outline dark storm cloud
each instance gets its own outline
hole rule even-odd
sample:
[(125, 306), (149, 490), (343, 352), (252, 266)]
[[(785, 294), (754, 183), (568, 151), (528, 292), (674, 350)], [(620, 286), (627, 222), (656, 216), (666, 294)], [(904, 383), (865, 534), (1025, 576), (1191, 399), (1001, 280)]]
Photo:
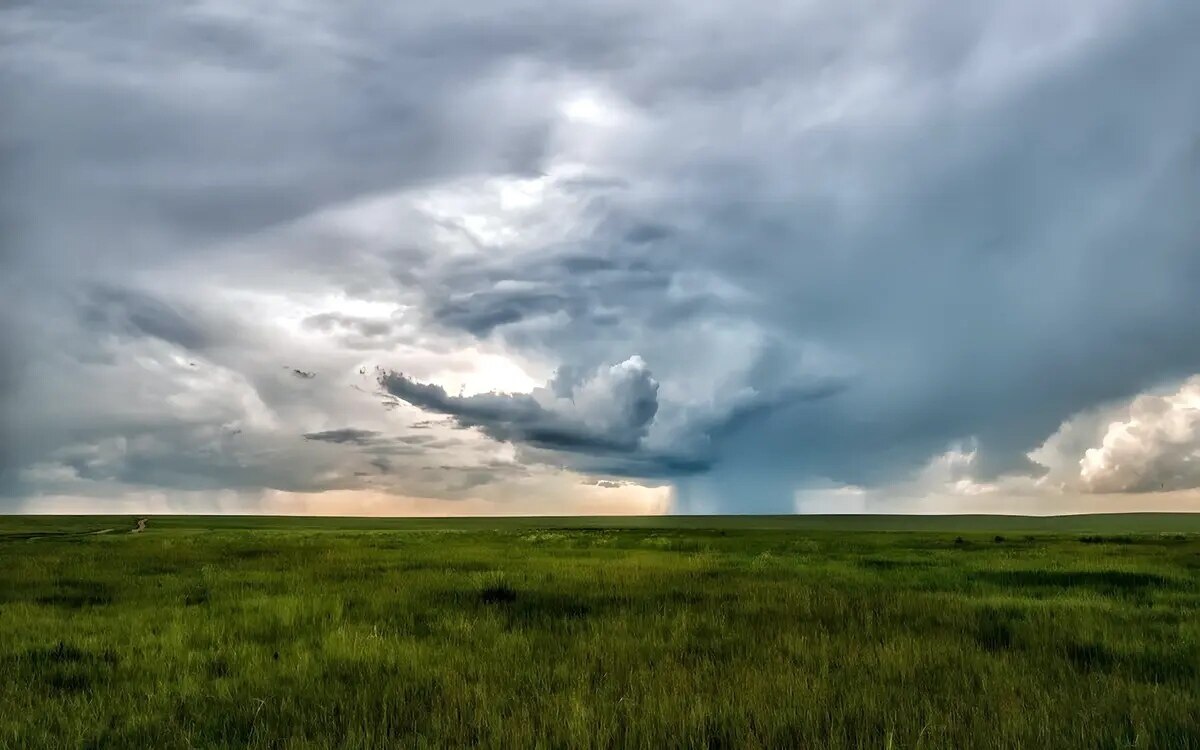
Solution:
[[(14, 329), (16, 322), (15, 318), (0, 317), (0, 498), (10, 493), (16, 480), (15, 474), (20, 465), (18, 457), (19, 426), (10, 406), (17, 392), (22, 374), (21, 361), (24, 357), (20, 345), (17, 333)], [(5, 286), (0, 282), (0, 292)]]
[[(381, 385), (397, 398), (514, 445), (526, 461), (618, 476), (678, 481), (683, 508), (789, 510), (794, 488), (814, 479), (885, 487), (958, 441), (974, 438), (976, 478), (1045, 471), (1025, 457), (1071, 416), (1200, 372), (1196, 293), (1200, 285), (1200, 78), (1200, 7), (1194, 4), (842, 3), (738, 6), (609, 2), (546, 7), (517, 0), (483, 8), (417, 3), (394, 9), (312, 1), (271, 9), (243, 3), (11, 6), (0, 13), (0, 456), (0, 483), (75, 450), (70, 469), (83, 478), (161, 486), (349, 487), (361, 453), (310, 444), (357, 441), (355, 428), (303, 434), (315, 424), (372, 425), (345, 379), (365, 363), (416, 363), (418, 378), (390, 374)], [(533, 394), (450, 395), (428, 373), (471, 369), (448, 358), (477, 346), (538, 367), (560, 367), (558, 378)], [(1194, 484), (1179, 455), (1146, 426), (1140, 475), (1107, 477), (1094, 488), (1125, 491)], [(628, 379), (598, 375), (636, 351), (649, 363)], [(519, 179), (538, 183), (515, 199), (481, 200)], [(259, 425), (227, 444), (210, 437), (241, 423)], [(196, 352), (197, 368), (178, 368), (169, 346)], [(395, 450), (441, 450), (433, 443), (389, 443)], [(498, 475), (476, 467), (461, 486)], [(109, 445), (103, 461), (78, 445)], [(1071, 450), (1095, 449), (1096, 430)]]
[(846, 389), (847, 382), (830, 380), (782, 390), (769, 396), (727, 397), (725, 410), (714, 414), (685, 415), (686, 436), (675, 438), (666, 448), (646, 442), (658, 411), (658, 385), (638, 358), (612, 368), (587, 374), (564, 367), (547, 385), (529, 394), (484, 393), (467, 396), (451, 396), (441, 386), (419, 382), (395, 372), (382, 373), (378, 383), (390, 395), (425, 410), (448, 415), (461, 427), (476, 427), (496, 440), (514, 443), (527, 460), (586, 472), (655, 479), (669, 479), (701, 474), (712, 469), (720, 457), (715, 448), (766, 414), (835, 397)]
[[(282, 445), (272, 437), (243, 442), (244, 435), (215, 434), (208, 426), (168, 423), (152, 429), (111, 428), (97, 440), (82, 434), (77, 442), (57, 449), (42, 466), (69, 470), (70, 477), (62, 484), (69, 490), (87, 490), (88, 483), (111, 487), (149, 486), (194, 491), (212, 491), (224, 489), (252, 490), (270, 488), (288, 491), (309, 492), (330, 488), (350, 488), (358, 485), (350, 468), (342, 465), (336, 457), (323, 455), (313, 447), (303, 453), (301, 461), (310, 470), (297, 472), (294, 465), (276, 460)], [(45, 491), (63, 491), (58, 482), (52, 480), (48, 486), (36, 488)]]
[(330, 430), (306, 433), (302, 436), (306, 440), (342, 444), (367, 445), (375, 442), (379, 435), (379, 431), (350, 428), (343, 428)]
[[(81, 6), (50, 14), (31, 7), (9, 9), (4, 18), (3, 82), (11, 107), (6, 108), (7, 142), (23, 147), (10, 169), (33, 173), (39, 183), (77, 179), (64, 199), (83, 198), (113, 219), (162, 222), (190, 237), (227, 237), (285, 221), (332, 202), (382, 188), (483, 171), (534, 173), (547, 148), (548, 113), (531, 98), (544, 71), (622, 57), (627, 42), (617, 33), (625, 11), (603, 6), (522, 13), (518, 2), (510, 13), (446, 14), (433, 5), (377, 14), (370, 20), (355, 9), (317, 3), (293, 11), (217, 3), (186, 9), (136, 2), (99, 10)], [(72, 129), (45, 126), (64, 121), (87, 122), (87, 139)], [(153, 42), (129, 37), (134, 27), (153, 31)], [(477, 118), (488, 112), (486, 128)]]
[[(1196, 84), (1200, 60), (1187, 39), (1199, 30), (1197, 11), (1138, 13), (1127, 26), (1086, 42), (1037, 78), (959, 98), (976, 38), (942, 39), (960, 48), (915, 50), (919, 65), (901, 70), (900, 91), (924, 74), (922, 94), (935, 102), (921, 119), (867, 122), (858, 130), (822, 129), (805, 141), (754, 141), (723, 130), (739, 107), (725, 104), (707, 118), (708, 172), (693, 168), (676, 174), (678, 191), (653, 207), (665, 217), (696, 228), (659, 237), (658, 266), (712, 274), (746, 290), (752, 299), (734, 302), (704, 292), (639, 300), (631, 288), (607, 296), (622, 310), (617, 338), (642, 351), (653, 349), (657, 328), (682, 336), (699, 321), (730, 314), (786, 338), (817, 343), (837, 353), (853, 373), (854, 386), (842, 397), (799, 408), (764, 409), (743, 429), (714, 435), (717, 470), (730, 473), (727, 495), (740, 483), (763, 488), (764, 503), (786, 504), (799, 477), (816, 476), (860, 484), (884, 483), (965, 436), (978, 438), (980, 479), (1007, 472), (1040, 473), (1025, 456), (1072, 413), (1200, 370), (1200, 330), (1194, 324), (1194, 289), (1200, 288), (1200, 225), (1190, 206), (1200, 197), (1200, 164), (1194, 147), (1200, 107), (1185, 91)], [(566, 315), (558, 326), (537, 330), (535, 343), (588, 360), (587, 343), (607, 338), (586, 316)], [(542, 284), (569, 296), (559, 310), (586, 309), (590, 291), (573, 272), (550, 284), (545, 262), (508, 266), (508, 278)], [(504, 334), (514, 343), (530, 345), (519, 329)], [(659, 356), (654, 363), (664, 383), (672, 378)], [(773, 155), (790, 151), (797, 161), (783, 166)], [(1000, 60), (995, 74), (1003, 76), (1010, 62)]]
[(569, 307), (575, 316), (582, 312), (582, 302), (560, 294), (553, 293), (488, 291), (472, 293), (446, 301), (432, 311), (433, 317), (441, 323), (463, 329), (479, 336), (486, 336), (499, 326), (518, 322), (540, 315), (549, 315)]
[(309, 316), (302, 322), (306, 327), (323, 332), (334, 332), (347, 331), (362, 337), (372, 339), (385, 337), (393, 333), (394, 327), (391, 321), (365, 318), (330, 312)]
[(135, 290), (110, 287), (96, 287), (90, 291), (81, 309), (81, 315), (85, 325), (131, 335), (151, 336), (190, 350), (202, 349), (212, 341), (209, 333), (196, 322), (195, 316), (149, 294)]
[[(639, 257), (639, 245), (625, 243), (626, 208), (610, 206), (603, 215), (606, 221), (589, 237), (564, 247), (540, 248), (525, 259), (515, 260), (501, 256), (492, 261), (476, 259), (447, 265), (427, 290), (430, 322), (486, 337), (506, 326), (519, 332), (522, 323), (539, 323), (548, 319), (563, 319), (569, 328), (608, 327), (614, 318), (639, 315), (649, 308), (663, 306), (674, 268)], [(677, 311), (685, 305), (702, 306), (709, 301), (692, 299), (668, 303), (667, 309)], [(552, 327), (546, 334), (565, 333), (561, 327)]]
[(637, 450), (658, 410), (658, 385), (640, 358), (634, 358), (572, 385), (566, 398), (549, 389), (540, 389), (534, 394), (485, 393), (468, 396), (451, 396), (440, 385), (420, 383), (399, 373), (387, 372), (380, 375), (379, 383), (385, 392), (422, 409), (451, 416), (461, 427), (477, 427), (494, 439), (531, 445), (535, 447), (572, 453), (623, 453)]
[(625, 235), (625, 240), (630, 243), (637, 245), (641, 245), (653, 243), (659, 240), (666, 239), (672, 235), (672, 230), (665, 226), (653, 224), (642, 224), (632, 227)]

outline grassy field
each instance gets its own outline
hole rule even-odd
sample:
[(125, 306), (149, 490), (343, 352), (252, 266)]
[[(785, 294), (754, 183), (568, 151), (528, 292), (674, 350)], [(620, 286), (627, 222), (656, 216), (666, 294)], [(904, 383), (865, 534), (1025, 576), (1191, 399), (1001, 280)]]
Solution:
[(1044, 519), (987, 517), (814, 517), (381, 520), (150, 517), (141, 534), (130, 517), (0, 517), (0, 747), (506, 747), (1200, 748), (1200, 517), (1145, 514)]

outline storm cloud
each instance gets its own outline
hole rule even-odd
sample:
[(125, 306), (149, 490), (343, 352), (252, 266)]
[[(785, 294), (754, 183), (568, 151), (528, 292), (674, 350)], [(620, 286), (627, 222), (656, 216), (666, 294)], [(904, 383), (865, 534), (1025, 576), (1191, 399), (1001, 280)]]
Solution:
[(587, 379), (577, 382), (564, 382), (560, 377), (529, 394), (487, 393), (464, 396), (450, 396), (441, 386), (416, 382), (400, 373), (383, 373), (378, 382), (386, 393), (422, 409), (451, 416), (461, 427), (478, 427), (486, 434), (498, 440), (512, 441), (553, 450), (588, 453), (600, 451), (633, 452), (639, 448), (658, 409), (658, 386), (644, 361), (636, 355), (626, 361), (595, 373)]
[(1069, 498), (1115, 496), (1133, 510), (1159, 492), (1198, 502), (1194, 377), (1200, 370), (1200, 214), (1200, 7), (1190, 3), (1034, 2), (748, 4), (596, 2), (535, 6), (521, 0), (457, 7), (421, 2), (394, 9), (310, 0), (284, 7), (218, 0), (185, 6), (145, 2), (52, 8), (18, 2), (0, 12), (0, 441), (0, 507), (38, 509), (64, 498), (179, 496), (182, 510), (198, 507), (195, 492), (232, 492), (247, 511), (273, 492), (374, 492), (447, 503), (539, 497), (537, 509), (573, 509), (565, 487), (600, 487), (608, 496), (669, 487), (676, 511), (781, 511), (812, 495), (881, 510), (924, 493), (952, 511), (963, 498), (1021, 498), (1050, 513)]
[(342, 428), (337, 429), (306, 433), (302, 436), (306, 440), (342, 444), (366, 445), (375, 441), (379, 434), (377, 431), (351, 428)]

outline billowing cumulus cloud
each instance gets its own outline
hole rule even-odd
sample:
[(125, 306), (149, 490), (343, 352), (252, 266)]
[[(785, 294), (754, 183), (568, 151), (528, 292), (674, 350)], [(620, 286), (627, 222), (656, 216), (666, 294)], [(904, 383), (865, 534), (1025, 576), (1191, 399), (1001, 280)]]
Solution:
[(1200, 486), (1200, 381), (1191, 380), (1178, 393), (1167, 397), (1148, 395), (1138, 397), (1131, 405), (1127, 420), (1110, 423), (1099, 446), (1088, 450), (1081, 462), (1081, 479), (1090, 490), (1103, 492), (1150, 491), (1157, 489), (1188, 489)]
[(549, 382), (526, 393), (481, 393), (468, 396), (451, 396), (440, 385), (421, 383), (396, 372), (382, 372), (377, 379), (384, 393), (421, 409), (450, 416), (460, 428), (476, 427), (494, 440), (515, 444), (527, 460), (571, 467), (585, 472), (656, 479), (668, 479), (707, 473), (717, 464), (716, 444), (743, 423), (750, 422), (769, 409), (796, 402), (821, 400), (841, 391), (841, 382), (815, 382), (802, 389), (794, 387), (768, 396), (751, 390), (717, 394), (718, 407), (671, 403), (660, 413), (659, 386), (642, 357), (635, 355), (620, 363), (584, 373), (568, 368), (560, 369)]
[(379, 383), (385, 392), (419, 408), (451, 416), (461, 427), (479, 427), (486, 434), (498, 440), (524, 443), (543, 448), (568, 452), (633, 452), (638, 450), (658, 410), (658, 385), (642, 358), (636, 355), (623, 362), (598, 371), (578, 382), (572, 382), (565, 371), (544, 387), (536, 388), (528, 394), (485, 393), (468, 396), (450, 396), (442, 386), (417, 382), (398, 373), (391, 372), (380, 375)]
[(1175, 386), (1139, 395), (1131, 400), (1108, 405), (1079, 415), (1067, 422), (1030, 456), (1050, 468), (1047, 479), (1065, 488), (1097, 493), (1146, 493), (1195, 489), (1200, 486), (1200, 377), (1192, 377)]
[(584, 508), (570, 493), (615, 506), (700, 511), (782, 511), (844, 504), (875, 508), (1078, 508), (1079, 498), (1136, 509), (1153, 493), (1196, 493), (1194, 375), (1199, 372), (1200, 166), (1200, 7), (1190, 3), (1036, 2), (755, 4), (592, 2), (543, 7), (516, 0), (471, 7), (417, 1), (396, 9), (314, 0), (278, 5), (210, 0), (197, 4), (8, 5), (0, 22), (0, 507), (33, 509), (125, 497), (186, 508), (320, 508), (321, 492), (368, 507), (533, 510)]

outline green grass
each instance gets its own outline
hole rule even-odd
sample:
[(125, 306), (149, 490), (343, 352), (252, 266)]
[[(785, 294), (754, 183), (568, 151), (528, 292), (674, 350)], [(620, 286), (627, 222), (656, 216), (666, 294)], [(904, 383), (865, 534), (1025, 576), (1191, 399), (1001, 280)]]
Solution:
[(857, 748), (1088, 747), (1200, 748), (1200, 517), (1145, 515), (1041, 519), (986, 517), (823, 517), (380, 520), (151, 517), (145, 533), (129, 534), (136, 517), (0, 517), (0, 747), (852, 747)]

